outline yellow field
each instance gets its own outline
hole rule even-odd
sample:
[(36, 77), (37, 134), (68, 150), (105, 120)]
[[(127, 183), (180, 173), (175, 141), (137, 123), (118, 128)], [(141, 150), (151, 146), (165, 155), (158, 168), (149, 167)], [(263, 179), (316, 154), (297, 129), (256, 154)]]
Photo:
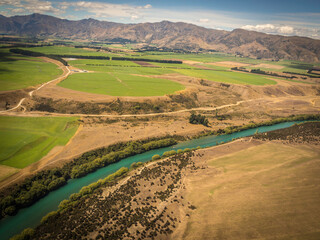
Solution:
[(267, 143), (222, 157), (207, 161), (211, 167), (221, 170), (219, 174), (209, 174), (192, 179), (189, 193), (187, 199), (197, 208), (189, 218), (183, 238), (188, 239), (320, 239), (320, 149), (305, 145), (293, 146), (271, 143)]

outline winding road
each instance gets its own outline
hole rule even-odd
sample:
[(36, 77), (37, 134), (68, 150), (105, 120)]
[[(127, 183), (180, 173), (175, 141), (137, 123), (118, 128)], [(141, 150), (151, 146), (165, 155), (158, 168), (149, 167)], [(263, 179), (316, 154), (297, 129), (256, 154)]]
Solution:
[[(53, 63), (57, 65), (63, 70), (63, 74), (57, 78), (49, 81), (45, 83), (44, 83), (34, 90), (33, 90), (29, 92), (28, 93), (29, 96), (32, 97), (34, 92), (38, 91), (39, 90), (45, 86), (51, 83), (56, 82), (58, 83), (59, 82), (67, 78), (71, 72), (68, 67), (61, 64), (61, 65), (56, 63), (56, 61), (52, 61), (51, 59), (43, 58), (41, 58), (46, 60), (47, 61)], [(10, 109), (5, 110), (1, 111), (0, 112), (0, 113), (4, 113), (12, 111), (22, 106), (22, 104), (26, 98), (22, 98), (16, 106)]]

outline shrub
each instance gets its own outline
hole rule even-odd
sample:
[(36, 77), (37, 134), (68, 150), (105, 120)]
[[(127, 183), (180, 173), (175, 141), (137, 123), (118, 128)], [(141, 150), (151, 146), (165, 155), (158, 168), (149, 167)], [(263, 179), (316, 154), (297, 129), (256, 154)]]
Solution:
[(59, 213), (57, 211), (54, 211), (50, 212), (41, 219), (41, 223), (46, 223), (44, 222), (48, 221), (48, 219), (53, 217), (57, 215)]
[(187, 148), (183, 150), (184, 153), (192, 151), (190, 148)]
[(167, 151), (163, 153), (162, 157), (168, 157), (176, 154), (178, 153), (174, 150), (170, 150), (172, 151)]
[(201, 124), (208, 127), (209, 126), (209, 122), (207, 118), (206, 117), (201, 115), (202, 114), (195, 115), (197, 114), (192, 113), (189, 118), (189, 123), (194, 124)]
[(21, 234), (16, 235), (9, 240), (31, 240), (33, 235), (34, 235), (34, 230), (32, 228), (28, 228), (24, 230), (20, 233)]
[(153, 156), (152, 159), (153, 160), (157, 160), (161, 158), (161, 156), (157, 154)]
[(135, 163), (135, 162), (131, 164), (130, 169), (134, 169), (139, 167), (140, 166), (144, 164), (141, 162)]

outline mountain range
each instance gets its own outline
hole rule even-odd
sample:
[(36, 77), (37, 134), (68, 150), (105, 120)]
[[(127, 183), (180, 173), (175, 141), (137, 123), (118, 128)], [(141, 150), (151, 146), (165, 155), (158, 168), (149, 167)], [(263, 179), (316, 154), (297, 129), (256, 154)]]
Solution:
[(313, 39), (305, 37), (291, 36), (272, 35), (259, 32), (236, 29), (232, 31), (209, 29), (191, 24), (180, 22), (175, 23), (167, 21), (152, 23), (128, 24), (117, 23), (92, 19), (86, 19), (75, 21), (57, 18), (52, 16), (37, 14), (30, 14), (32, 15), (7, 17), (0, 15), (0, 34), (7, 34), (38, 37), (59, 38), (77, 40), (81, 39), (91, 41), (108, 41), (116, 39), (120, 39), (125, 41), (149, 44), (153, 46), (187, 50), (192, 51), (203, 49), (235, 54), (249, 57), (271, 59), (281, 59), (298, 60), (310, 62), (320, 62), (320, 40)]

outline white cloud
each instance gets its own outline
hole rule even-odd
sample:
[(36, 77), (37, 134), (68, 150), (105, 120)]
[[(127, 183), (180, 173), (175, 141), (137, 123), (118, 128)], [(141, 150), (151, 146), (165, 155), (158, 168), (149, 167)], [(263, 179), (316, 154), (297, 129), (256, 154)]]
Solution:
[(271, 24), (263, 24), (261, 25), (246, 25), (241, 27), (241, 28), (246, 30), (262, 32), (269, 33), (278, 34), (282, 34), (289, 35), (294, 33), (294, 28), (290, 26), (278, 26)]
[(94, 15), (91, 17), (102, 18), (123, 18), (123, 17), (131, 20), (135, 20), (141, 18), (144, 12), (147, 11), (153, 7), (149, 4), (148, 4), (144, 6), (134, 6), (126, 4), (117, 4), (98, 2), (81, 1), (77, 2), (64, 2), (61, 4), (65, 7), (73, 7), (77, 11), (85, 11)]
[(209, 21), (209, 19), (205, 18), (207, 19), (200, 19), (199, 22), (204, 23), (210, 22)]
[(278, 32), (284, 34), (290, 34), (294, 33), (294, 28), (290, 26), (282, 26), (278, 28)]
[(14, 14), (19, 13), (27, 14), (30, 13), (53, 13), (57, 14), (62, 13), (61, 9), (52, 6), (52, 4), (50, 1), (34, 0), (1, 0), (0, 5), (5, 5), (10, 7), (12, 8), (7, 10), (10, 10), (8, 11)]
[(152, 8), (152, 5), (148, 4), (143, 7), (146, 9)]
[(132, 22), (133, 21), (139, 18), (140, 17), (136, 15), (132, 15), (131, 18)]

